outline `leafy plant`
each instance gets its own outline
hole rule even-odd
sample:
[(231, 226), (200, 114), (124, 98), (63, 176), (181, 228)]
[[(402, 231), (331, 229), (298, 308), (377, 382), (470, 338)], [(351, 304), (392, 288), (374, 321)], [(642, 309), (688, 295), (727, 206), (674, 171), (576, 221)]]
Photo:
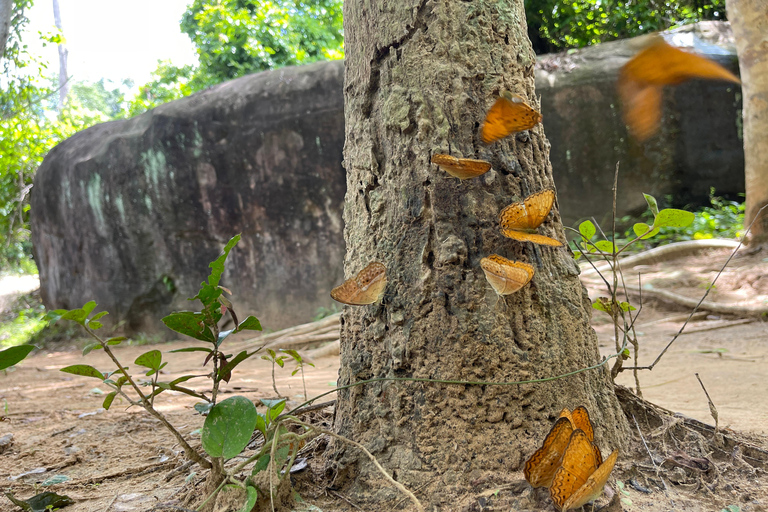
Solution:
[[(644, 239), (642, 243), (634, 248), (638, 250), (647, 247), (652, 247), (680, 241), (720, 238), (738, 238), (743, 236), (745, 203), (736, 201), (729, 201), (715, 195), (715, 188), (710, 188), (710, 206), (706, 206), (695, 212), (695, 220), (684, 228), (668, 227), (661, 227), (651, 239)], [(633, 232), (631, 228), (623, 234), (621, 240), (628, 240)], [(640, 218), (646, 222), (653, 216), (649, 210)], [(625, 223), (631, 219), (625, 216), (620, 222)]]
[[(69, 320), (80, 324), (94, 340), (83, 349), (84, 356), (95, 350), (105, 351), (117, 369), (106, 371), (84, 363), (61, 368), (63, 372), (100, 380), (111, 391), (104, 396), (103, 407), (108, 410), (119, 397), (132, 405), (139, 406), (156, 418), (173, 434), (189, 459), (210, 470), (209, 477), (210, 489), (215, 489), (203, 502), (202, 507), (226, 485), (233, 484), (243, 490), (243, 511), (250, 511), (259, 496), (271, 496), (275, 478), (278, 485), (287, 484), (285, 467), (290, 468), (300, 448), (307, 438), (318, 435), (310, 426), (300, 426), (301, 433), (290, 432), (285, 422), (296, 422), (295, 417), (281, 418), (286, 400), (262, 400), (259, 405), (266, 407), (265, 413), (258, 412), (257, 405), (246, 397), (234, 396), (219, 402), (217, 398), (222, 382), (228, 382), (237, 366), (263, 348), (241, 351), (235, 355), (226, 353), (224, 343), (229, 336), (243, 330), (261, 330), (260, 322), (252, 315), (240, 321), (232, 303), (225, 295), (232, 294), (220, 284), (227, 256), (240, 239), (238, 234), (228, 242), (220, 256), (210, 264), (210, 276), (201, 285), (197, 295), (189, 300), (197, 300), (203, 305), (199, 310), (175, 312), (162, 319), (169, 328), (203, 343), (169, 352), (199, 352), (204, 356), (203, 365), (212, 367), (207, 375), (185, 375), (169, 381), (162, 379), (161, 372), (169, 363), (156, 348), (138, 356), (133, 363), (138, 369), (133, 372), (119, 361), (112, 348), (127, 340), (123, 337), (102, 338), (96, 332), (103, 327), (101, 320), (108, 312), (95, 313), (96, 303), (91, 301), (74, 310), (57, 310), (49, 313), (49, 318)], [(155, 399), (169, 389), (200, 399), (195, 410), (207, 415), (201, 433), (203, 453), (194, 448), (154, 405)], [(224, 469), (224, 462), (240, 455), (250, 442), (255, 431), (259, 433), (265, 441), (257, 451), (231, 469)], [(307, 363), (294, 351), (286, 351), (286, 355), (279, 355), (270, 349), (268, 358), (282, 367), (284, 358), (293, 358), (297, 363), (296, 374)], [(0, 352), (0, 363), (15, 364), (33, 347), (16, 347), (11, 353)], [(210, 390), (202, 393), (181, 384), (197, 378), (209, 378)], [(222, 331), (218, 326), (226, 314), (234, 321), (235, 328)], [(239, 476), (246, 466), (257, 463), (248, 477)]]
[[(629, 251), (633, 245), (656, 236), (664, 229), (683, 229), (692, 225), (696, 217), (693, 213), (676, 209), (659, 209), (656, 199), (648, 194), (643, 194), (649, 207), (648, 219), (650, 223), (642, 222), (635, 223), (624, 241), (611, 240), (600, 227), (589, 221), (582, 222), (576, 231), (578, 237), (574, 241), (576, 258), (584, 257), (596, 269), (593, 259), (607, 261), (610, 281), (598, 270), (599, 274), (605, 283), (610, 296), (597, 298), (592, 305), (594, 309), (604, 312), (610, 316), (613, 324), (617, 353), (621, 353), (611, 371), (613, 378), (622, 370), (623, 361), (630, 357), (630, 351), (626, 346), (626, 342), (632, 343), (634, 349), (635, 367), (637, 368), (638, 347), (637, 336), (634, 329), (634, 324), (637, 314), (631, 313), (637, 309), (627, 301), (623, 301), (618, 298), (620, 287), (625, 286), (618, 265), (618, 257), (623, 253)], [(640, 387), (636, 368), (634, 374), (638, 391)]]

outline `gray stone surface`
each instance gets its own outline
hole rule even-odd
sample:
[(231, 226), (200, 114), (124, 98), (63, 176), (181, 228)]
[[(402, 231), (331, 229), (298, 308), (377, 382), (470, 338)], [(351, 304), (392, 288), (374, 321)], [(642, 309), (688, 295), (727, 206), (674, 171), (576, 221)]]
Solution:
[[(233, 252), (222, 284), (233, 290), (240, 314), (253, 313), (272, 329), (310, 320), (320, 306), (330, 306), (329, 289), (343, 281), (342, 205), (346, 186), (341, 160), (344, 137), (342, 61), (260, 73), (226, 83), (131, 119), (98, 125), (73, 136), (52, 150), (37, 173), (32, 198), (32, 228), (44, 303), (51, 308), (75, 308), (92, 298), (111, 312), (112, 321), (125, 321), (129, 331), (164, 331), (158, 319), (171, 310), (185, 309), (207, 272), (207, 265), (231, 236), (241, 231), (244, 238)], [(539, 59), (536, 74), (563, 222), (567, 226), (594, 215), (602, 223), (610, 218), (613, 169), (620, 160), (618, 216), (646, 209), (641, 191), (663, 198), (672, 194), (678, 206), (706, 202), (711, 185), (722, 195), (744, 192), (743, 151), (740, 136), (740, 88), (720, 82), (693, 81), (665, 91), (662, 133), (641, 146), (627, 135), (614, 89), (618, 70), (632, 54), (631, 39)], [(692, 47), (739, 73), (726, 25), (712, 22), (685, 28), (669, 37), (677, 46)]]
[[(633, 40), (624, 40), (560, 54), (540, 57), (536, 70), (536, 88), (541, 97), (544, 128), (551, 144), (551, 158), (561, 214), (566, 227), (594, 215), (601, 223), (610, 220), (613, 177), (616, 163), (620, 162), (617, 209), (619, 216), (643, 212), (647, 208), (641, 192), (649, 193), (661, 200), (669, 194), (677, 207), (688, 204), (708, 204), (709, 187), (715, 187), (717, 195), (744, 193), (744, 159), (741, 135), (741, 88), (725, 82), (695, 80), (665, 89), (661, 132), (642, 145), (629, 136), (623, 121), (615, 85), (619, 69), (634, 53)], [(738, 75), (738, 62), (727, 22), (705, 22), (666, 33), (665, 38), (672, 44), (688, 51), (694, 51), (718, 62)]]
[(188, 300), (208, 273), (208, 263), (216, 257), (229, 238), (239, 232), (244, 237), (230, 255), (222, 285), (232, 290), (239, 315), (255, 314), (265, 327), (275, 329), (311, 319), (319, 306), (331, 306), (330, 289), (343, 280), (342, 204), (346, 187), (341, 152), (343, 145), (343, 62), (330, 62), (261, 73), (228, 82), (184, 99), (169, 103), (135, 118), (101, 124), (80, 132), (51, 150), (37, 173), (32, 196), (32, 235), (40, 273), (42, 298), (48, 308), (75, 308), (92, 299), (111, 312), (112, 321), (124, 321), (129, 332), (169, 332), (159, 319), (172, 310), (191, 309)]

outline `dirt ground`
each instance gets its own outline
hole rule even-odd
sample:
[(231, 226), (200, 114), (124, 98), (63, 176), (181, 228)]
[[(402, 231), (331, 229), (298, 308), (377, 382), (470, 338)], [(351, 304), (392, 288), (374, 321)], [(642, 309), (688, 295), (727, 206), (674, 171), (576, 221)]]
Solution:
[[(768, 510), (768, 383), (765, 366), (768, 351), (768, 325), (759, 319), (710, 314), (697, 317), (652, 371), (639, 372), (642, 396), (652, 403), (707, 424), (714, 424), (706, 396), (694, 374), (698, 373), (718, 411), (721, 434), (698, 434), (681, 416), (674, 420), (640, 419), (646, 435), (636, 436), (631, 453), (623, 454), (613, 476), (624, 485), (607, 510), (699, 510), (753, 512)], [(74, 512), (116, 512), (149, 510), (161, 503), (176, 503), (191, 486), (200, 485), (202, 473), (197, 466), (181, 468), (184, 456), (173, 438), (151, 417), (116, 400), (109, 412), (100, 409), (106, 389), (98, 380), (61, 373), (59, 368), (84, 362), (105, 370), (112, 368), (104, 352), (95, 351), (84, 358), (72, 343), (54, 352), (39, 352), (0, 376), (0, 437), (13, 434), (9, 447), (0, 446), (0, 489), (24, 498), (48, 489), (71, 497), (77, 503), (64, 509)], [(731, 251), (713, 250), (694, 256), (634, 269), (644, 274), (643, 282), (698, 298)], [(708, 300), (736, 303), (742, 301), (763, 304), (768, 296), (768, 264), (763, 253), (734, 259)], [(642, 366), (651, 363), (683, 323), (676, 318), (690, 309), (648, 301), (636, 325)], [(545, 496), (521, 483), (522, 473), (512, 473), (478, 491), (477, 506), (465, 510), (555, 510)], [(270, 363), (253, 357), (236, 370), (222, 397), (238, 394), (255, 400), (274, 397)], [(202, 419), (192, 408), (196, 399), (169, 390), (160, 397), (158, 409), (199, 447)], [(315, 359), (316, 367), (306, 369), (307, 394), (313, 396), (332, 390), (337, 377), (338, 356)], [(290, 376), (292, 368), (276, 369), (277, 390), (297, 405), (305, 398), (301, 376)], [(164, 381), (188, 373), (201, 373), (199, 353), (173, 354)], [(604, 356), (614, 352), (613, 328), (606, 314), (594, 311), (593, 320)], [(152, 347), (166, 351), (191, 345), (187, 341), (153, 346), (118, 346), (116, 355), (127, 364)], [(307, 498), (323, 510), (365, 510), (332, 496), (309, 492)], [(584, 278), (592, 298), (605, 294), (592, 278)], [(635, 388), (633, 372), (622, 372), (616, 383)], [(0, 511), (20, 510), (0, 496)], [(46, 486), (48, 479), (61, 475), (69, 480)], [(407, 500), (391, 510), (408, 510)], [(640, 441), (648, 441), (651, 458)], [(12, 294), (0, 292), (6, 304)]]

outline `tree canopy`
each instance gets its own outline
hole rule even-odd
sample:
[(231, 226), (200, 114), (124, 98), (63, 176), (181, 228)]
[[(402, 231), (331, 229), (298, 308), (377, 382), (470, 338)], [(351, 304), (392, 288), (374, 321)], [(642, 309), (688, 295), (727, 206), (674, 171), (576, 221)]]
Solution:
[(529, 37), (537, 54), (547, 53), (582, 47), (608, 41), (636, 36), (667, 29), (675, 25), (705, 20), (726, 20), (725, 0), (526, 0), (525, 7)]

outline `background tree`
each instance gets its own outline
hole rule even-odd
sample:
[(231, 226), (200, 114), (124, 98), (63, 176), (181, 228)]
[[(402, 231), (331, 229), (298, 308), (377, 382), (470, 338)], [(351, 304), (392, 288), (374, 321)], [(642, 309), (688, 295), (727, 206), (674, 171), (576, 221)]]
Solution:
[[(502, 207), (529, 194), (553, 186), (548, 144), (542, 126), (484, 147), (477, 132), (486, 111), (503, 88), (515, 92), (535, 103), (534, 56), (527, 34), (522, 1), (392, 3), (385, 0), (348, 0), (344, 6), (346, 45), (345, 102), (347, 194), (344, 209), (347, 275), (353, 275), (373, 260), (385, 264), (389, 281), (381, 304), (345, 309), (342, 317), (340, 386), (375, 377), (408, 377), (505, 382), (550, 377), (595, 364), (599, 359), (596, 336), (589, 324), (591, 306), (578, 277), (579, 270), (568, 248), (546, 248), (506, 240), (499, 232), (497, 217)], [(401, 482), (438, 506), (460, 509), (460, 500), (478, 481), (519, 469), (563, 406), (587, 405), (596, 422), (601, 447), (611, 449), (624, 444), (628, 429), (606, 367), (546, 383), (511, 387), (379, 382), (339, 392), (335, 427), (339, 433), (364, 444)], [(492, 253), (531, 263), (537, 270), (531, 284), (507, 298), (498, 299), (484, 277), (478, 261)], [(390, 498), (390, 490), (368, 484), (371, 466), (358, 452), (337, 446), (338, 484), (347, 479), (352, 501), (381, 502)], [(494, 168), (480, 178), (459, 182), (429, 163), (431, 154), (450, 152), (455, 155), (490, 160)], [(540, 232), (565, 240), (556, 208)]]
[[(766, 31), (768, 27), (768, 6), (764, 0), (728, 0), (728, 11), (736, 43), (742, 83), (743, 105), (743, 138), (744, 142), (746, 199), (745, 225), (749, 225), (755, 218), (760, 208), (768, 203), (768, 125), (768, 52), (766, 48)], [(751, 240), (753, 244), (765, 244), (768, 239), (768, 215), (764, 215), (753, 226), (751, 232)]]
[(525, 6), (528, 33), (537, 54), (549, 53), (571, 48), (576, 48), (667, 29), (675, 25), (705, 20), (725, 20), (725, 0), (583, 0), (576, 2), (569, 0), (527, 0)]

